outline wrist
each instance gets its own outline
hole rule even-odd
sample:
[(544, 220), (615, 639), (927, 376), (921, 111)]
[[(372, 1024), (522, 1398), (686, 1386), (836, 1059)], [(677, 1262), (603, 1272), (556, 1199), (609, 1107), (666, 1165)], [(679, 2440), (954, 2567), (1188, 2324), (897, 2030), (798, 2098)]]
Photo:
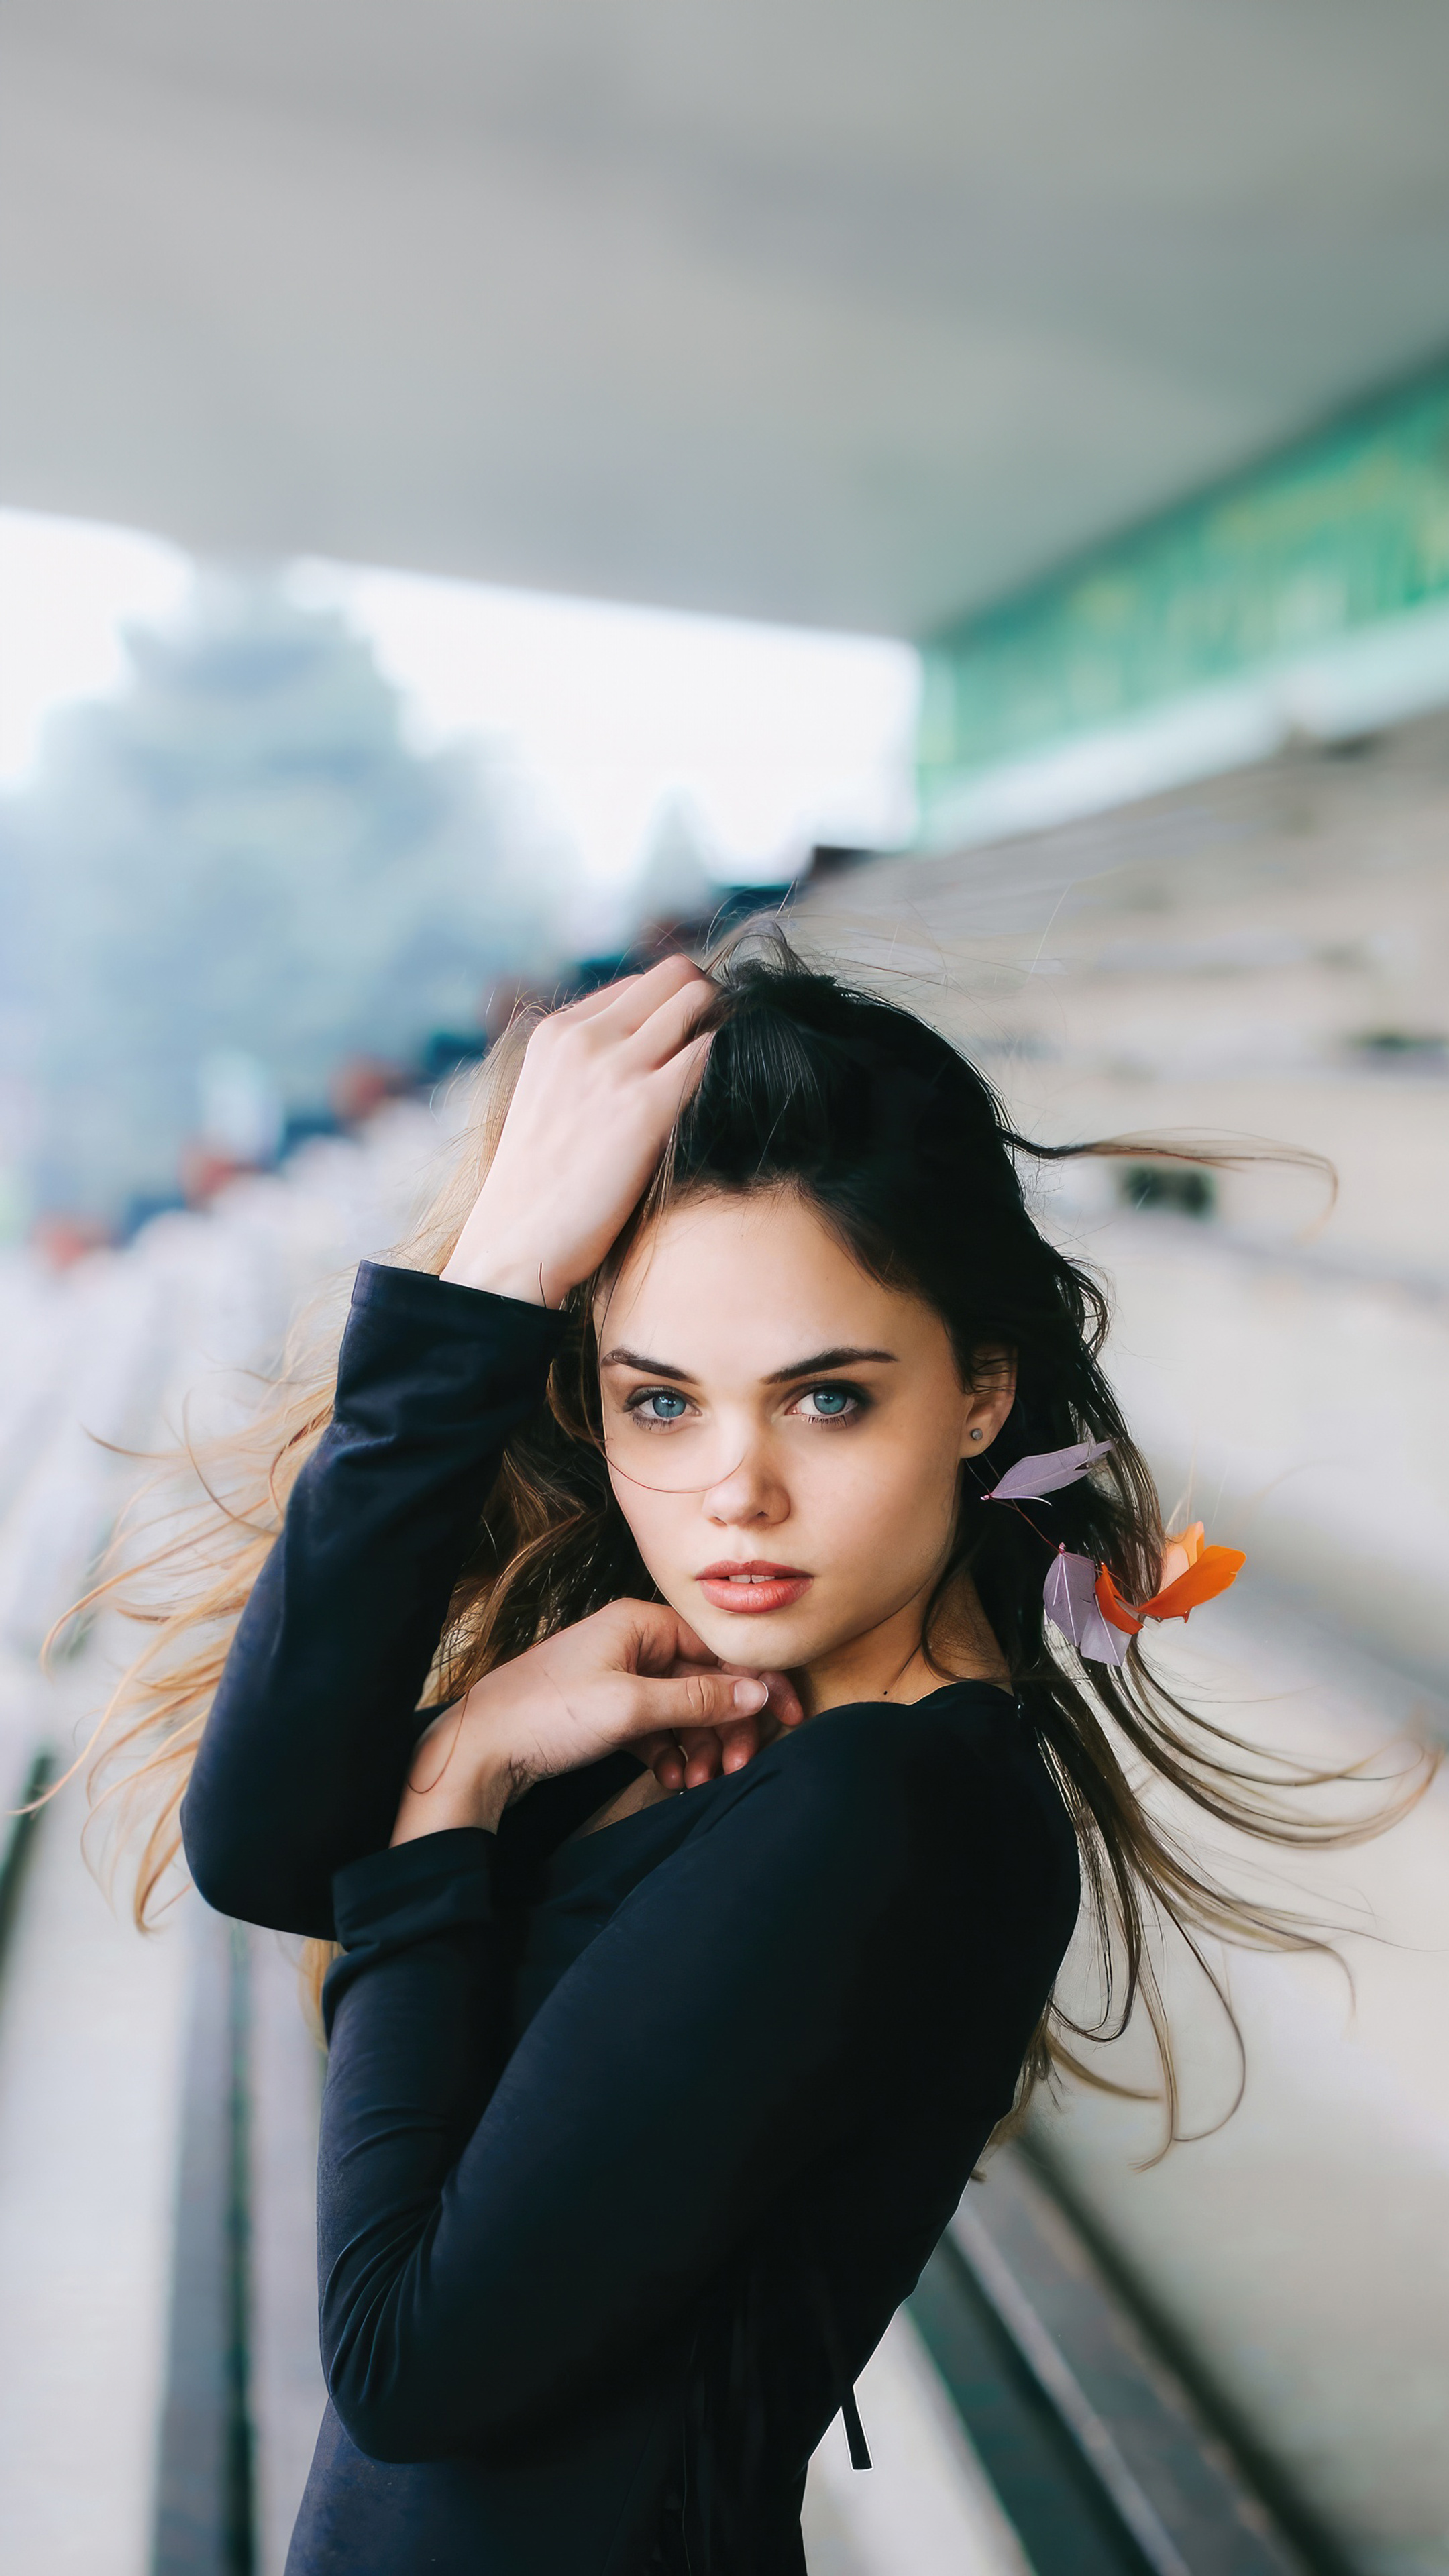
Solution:
[(545, 1199), (537, 1180), (521, 1202), (516, 1189), (504, 1188), (489, 1196), (495, 1185), (490, 1176), (472, 1207), (441, 1276), (448, 1281), (549, 1309), (556, 1308), (577, 1278), (587, 1273), (570, 1266), (571, 1244), (567, 1213)]
[(391, 1839), (392, 1847), (437, 1833), (465, 1828), (496, 1832), (504, 1810), (531, 1783), (520, 1780), (512, 1765), (501, 1759), (473, 1770), (465, 1786), (453, 1787), (446, 1773), (433, 1788), (421, 1789), (409, 1785), (403, 1793)]
[(510, 1255), (506, 1247), (481, 1247), (470, 1253), (461, 1242), (439, 1275), (444, 1281), (544, 1308), (551, 1303), (545, 1291), (545, 1265), (536, 1254)]

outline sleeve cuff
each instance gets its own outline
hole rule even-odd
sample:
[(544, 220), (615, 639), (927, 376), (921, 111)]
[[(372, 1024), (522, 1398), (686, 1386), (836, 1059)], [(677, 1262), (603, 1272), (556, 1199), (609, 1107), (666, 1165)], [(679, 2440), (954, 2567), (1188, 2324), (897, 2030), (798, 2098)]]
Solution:
[(483, 1829), (456, 1828), (425, 1836), (355, 1861), (334, 1872), (332, 1884), (337, 1938), (346, 1950), (398, 1945), (460, 1924), (487, 1922), (492, 1914), (492, 1867), (497, 1838)]
[(551, 1359), (564, 1337), (568, 1320), (564, 1312), (444, 1280), (433, 1274), (364, 1260), (359, 1266), (352, 1293), (352, 1306), (461, 1338), (504, 1340), (523, 1362), (533, 1356), (542, 1365)]
[(433, 1937), (488, 1925), (492, 1917), (492, 1865), (496, 1837), (480, 1829), (452, 1829), (365, 1857), (333, 1873), (334, 1924), (345, 1955), (334, 1961), (323, 1984), (322, 2007), (323, 2029), (330, 2044), (335, 2016), (344, 1994), (373, 1968)]

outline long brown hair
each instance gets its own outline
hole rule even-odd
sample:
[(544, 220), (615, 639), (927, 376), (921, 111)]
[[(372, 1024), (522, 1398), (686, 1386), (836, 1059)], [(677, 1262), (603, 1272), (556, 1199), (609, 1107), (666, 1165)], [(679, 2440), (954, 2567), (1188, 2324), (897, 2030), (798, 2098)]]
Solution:
[[(1168, 2142), (1179, 2133), (1177, 2077), (1151, 1935), (1175, 1929), (1232, 2011), (1210, 1952), (1219, 1941), (1277, 1950), (1324, 1946), (1311, 1924), (1221, 1884), (1159, 1807), (1164, 1793), (1237, 1832), (1280, 1845), (1320, 1845), (1380, 1831), (1423, 1790), (1429, 1765), (1418, 1762), (1365, 1818), (1324, 1818), (1300, 1794), (1336, 1778), (1259, 1752), (1185, 1705), (1154, 1672), (1138, 1637), (1120, 1669), (1079, 1663), (1043, 1620), (1042, 1577), (1059, 1541), (1104, 1563), (1129, 1601), (1156, 1590), (1166, 1538), (1156, 1488), (1099, 1364), (1109, 1313), (1102, 1284), (1044, 1237), (1023, 1197), (1020, 1164), (1037, 1153), (1121, 1153), (1122, 1141), (1041, 1150), (1013, 1129), (991, 1087), (953, 1046), (908, 1011), (805, 967), (777, 931), (736, 942), (713, 960), (712, 1051), (635, 1222), (645, 1222), (682, 1192), (789, 1186), (806, 1194), (863, 1267), (922, 1296), (946, 1322), (965, 1379), (1003, 1349), (1015, 1354), (1018, 1393), (984, 1479), (964, 1470), (955, 1546), (926, 1618), (925, 1652), (940, 1672), (953, 1587), (969, 1574), (1074, 1821), (1100, 1972), (1100, 2012), (1081, 2019), (1053, 2000), (1025, 2066), (1020, 2102), (1057, 2067), (1100, 2083), (1081, 2046), (1118, 2037), (1140, 2004), (1156, 2038)], [(246, 1432), (186, 1461), (203, 1486), (198, 1505), (158, 1544), (112, 1569), (100, 1587), (151, 1630), (103, 1719), (92, 1789), (144, 1824), (133, 1903), (144, 1925), (176, 1876), (181, 1796), (235, 1626), (301, 1470), (331, 1421), (337, 1340), (303, 1324), (268, 1402)], [(493, 1666), (611, 1599), (653, 1590), (614, 1498), (602, 1457), (591, 1282), (568, 1299), (569, 1329), (540, 1412), (510, 1440), (452, 1599), (426, 1701), (445, 1706)], [(480, 1069), (453, 1174), (394, 1260), (433, 1272), (443, 1268), (490, 1162), (532, 1023), (523, 1015)], [(982, 1509), (981, 1490), (1019, 1457), (1086, 1438), (1112, 1444), (1094, 1476), (1054, 1496), (1049, 1514)]]

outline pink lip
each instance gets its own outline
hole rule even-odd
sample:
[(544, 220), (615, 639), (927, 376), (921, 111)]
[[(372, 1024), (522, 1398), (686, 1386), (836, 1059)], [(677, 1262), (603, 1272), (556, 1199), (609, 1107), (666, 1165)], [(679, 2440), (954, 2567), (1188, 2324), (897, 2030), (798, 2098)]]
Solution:
[(720, 1561), (704, 1569), (696, 1579), (712, 1606), (747, 1615), (779, 1610), (801, 1599), (814, 1578), (801, 1570), (764, 1561)]

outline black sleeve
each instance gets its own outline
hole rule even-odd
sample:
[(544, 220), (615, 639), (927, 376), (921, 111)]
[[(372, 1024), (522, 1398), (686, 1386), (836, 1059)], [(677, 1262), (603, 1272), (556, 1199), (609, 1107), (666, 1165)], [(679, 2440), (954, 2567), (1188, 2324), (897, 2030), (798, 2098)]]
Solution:
[(564, 1325), (559, 1315), (422, 1274), (363, 1263), (342, 1348), (333, 1420), (291, 1493), (284, 1526), (242, 1615), (198, 1752), (181, 1816), (185, 1853), (197, 1887), (212, 1906), (244, 1919), (324, 1938), (334, 1933), (330, 1879), (339, 1867), (388, 1844), (416, 1730), (416, 1710), (459, 1570), (471, 1548), (506, 1438), (539, 1403)]
[(635, 1889), (534, 2018), (495, 2083), (487, 2062), (502, 1972), (489, 1919), (492, 1836), (439, 1834), (361, 1863), (338, 1881), (338, 1922), (349, 1951), (328, 1980), (331, 2051), (323, 2116), (319, 2213), (323, 2356), (338, 2417), (362, 2451), (390, 2461), (441, 2456), (538, 2426), (675, 2318), (789, 2183), (876, 2113), (906, 2050), (934, 2065), (963, 2049), (990, 2117), (1006, 2108), (1032, 2014), (994, 2032), (991, 1961), (1012, 1887), (1026, 1885), (1021, 1838), (941, 1729), (908, 1709), (838, 1711), (763, 1755), (726, 1788), (685, 1844)]

